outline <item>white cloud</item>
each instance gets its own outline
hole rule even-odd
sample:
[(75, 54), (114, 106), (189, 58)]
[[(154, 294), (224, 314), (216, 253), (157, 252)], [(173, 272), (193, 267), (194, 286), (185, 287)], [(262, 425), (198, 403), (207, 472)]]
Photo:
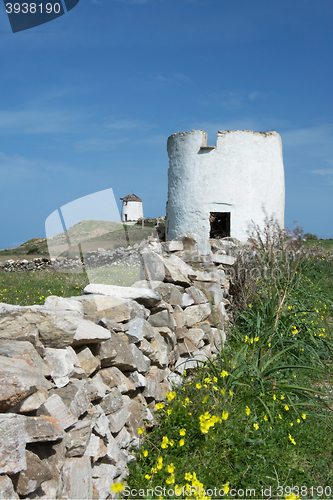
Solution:
[(40, 111), (32, 109), (26, 109), (22, 111), (0, 111), (0, 128), (7, 130), (13, 128), (17, 132), (29, 134), (66, 133), (76, 131), (82, 119), (82, 115), (78, 113), (72, 113), (64, 110), (46, 109)]
[(153, 127), (155, 126), (151, 124), (142, 120), (128, 119), (117, 119), (119, 120), (114, 120), (107, 123), (105, 125), (106, 128), (111, 128), (117, 130), (125, 131), (129, 131), (134, 129), (143, 130)]
[(328, 169), (320, 169), (311, 171), (311, 173), (320, 175), (325, 176), (329, 175), (333, 175), (333, 169), (332, 169), (326, 168)]
[(108, 151), (116, 149), (120, 145), (128, 141), (128, 138), (111, 139), (107, 138), (89, 138), (82, 140), (75, 143), (74, 146), (75, 149), (80, 152), (99, 151)]
[(253, 92), (248, 96), (250, 100), (254, 100), (262, 94), (260, 91), (256, 91), (254, 92)]
[(4, 153), (0, 152), (0, 167), (1, 177), (3, 185), (6, 185), (12, 181), (16, 183), (29, 181), (37, 178), (48, 177), (50, 172), (64, 175), (75, 171), (70, 166), (60, 163), (52, 162), (48, 160), (28, 158), (17, 154), (11, 156)]
[(283, 139), (284, 145), (293, 146), (302, 146), (307, 147), (310, 145), (319, 145), (333, 148), (333, 124), (319, 124), (309, 127), (305, 128), (291, 129), (283, 132)]
[(166, 146), (167, 140), (167, 138), (165, 134), (154, 134), (156, 135), (151, 135), (138, 140), (137, 142), (147, 144), (159, 146)]
[(180, 73), (174, 73), (173, 75), (167, 76), (161, 74), (155, 75), (150, 76), (150, 79), (154, 82), (160, 82), (174, 84), (178, 84), (187, 83), (191, 81), (189, 77), (184, 74)]

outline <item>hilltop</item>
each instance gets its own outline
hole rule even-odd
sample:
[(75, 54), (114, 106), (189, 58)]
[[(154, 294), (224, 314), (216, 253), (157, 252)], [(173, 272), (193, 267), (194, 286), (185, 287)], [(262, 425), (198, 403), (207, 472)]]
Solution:
[(106, 250), (113, 250), (118, 247), (132, 245), (139, 243), (145, 238), (153, 233), (156, 234), (155, 225), (155, 219), (145, 220), (145, 224), (142, 229), (141, 223), (133, 226), (125, 226), (120, 222), (101, 221), (89, 220), (81, 221), (70, 228), (66, 231), (50, 238), (33, 238), (17, 247), (8, 249), (0, 250), (0, 260), (2, 261), (8, 258), (27, 258), (30, 260), (32, 257), (62, 255), (71, 256), (78, 253), (78, 245), (80, 243), (83, 255), (87, 252), (95, 250), (102, 247)]

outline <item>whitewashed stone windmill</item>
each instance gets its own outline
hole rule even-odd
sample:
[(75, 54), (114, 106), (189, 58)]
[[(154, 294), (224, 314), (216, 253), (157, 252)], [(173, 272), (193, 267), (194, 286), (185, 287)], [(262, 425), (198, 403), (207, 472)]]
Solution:
[(269, 217), (274, 216), (282, 229), (284, 225), (285, 187), (281, 136), (274, 131), (267, 132), (239, 131), (218, 131), (216, 146), (207, 146), (207, 134), (202, 130), (194, 130), (190, 132), (183, 132), (171, 135), (168, 139), (167, 147), (169, 158), (168, 185), (168, 198), (166, 224), (166, 236), (168, 240), (176, 240), (186, 234), (191, 233), (195, 236), (203, 253), (210, 253), (209, 238), (234, 237), (241, 241), (247, 241), (247, 230), (252, 220), (262, 228), (265, 220), (265, 214)]
[(139, 197), (132, 193), (123, 198), (119, 198), (123, 201), (122, 205), (121, 218), (122, 222), (136, 222), (138, 219), (143, 218), (143, 210), (142, 201)]

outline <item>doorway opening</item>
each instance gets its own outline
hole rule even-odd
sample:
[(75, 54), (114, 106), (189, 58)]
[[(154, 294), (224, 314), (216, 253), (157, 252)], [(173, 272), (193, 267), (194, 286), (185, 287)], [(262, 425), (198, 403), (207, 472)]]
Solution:
[(210, 238), (219, 238), (230, 237), (230, 212), (210, 212)]

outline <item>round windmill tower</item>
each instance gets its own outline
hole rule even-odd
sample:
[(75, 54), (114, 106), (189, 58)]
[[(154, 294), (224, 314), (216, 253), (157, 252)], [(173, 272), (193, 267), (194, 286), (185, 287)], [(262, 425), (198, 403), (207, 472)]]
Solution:
[(126, 223), (128, 222), (135, 223), (138, 219), (143, 218), (143, 211), (142, 200), (137, 196), (133, 193), (121, 198), (122, 202), (121, 220)]

